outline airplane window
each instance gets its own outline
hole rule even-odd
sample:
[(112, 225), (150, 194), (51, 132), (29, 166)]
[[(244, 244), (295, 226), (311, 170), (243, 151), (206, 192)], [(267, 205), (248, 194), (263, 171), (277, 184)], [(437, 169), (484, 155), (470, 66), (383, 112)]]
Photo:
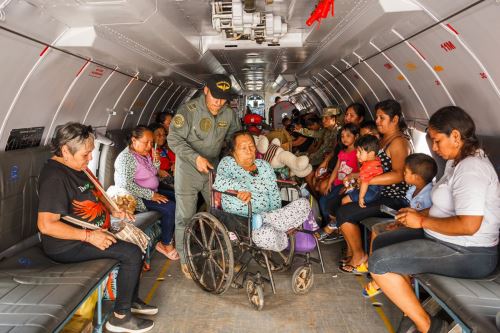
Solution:
[(415, 150), (415, 152), (422, 153), (424, 153), (431, 156), (431, 152), (428, 144), (426, 138), (426, 133), (415, 129), (411, 129), (411, 134)]

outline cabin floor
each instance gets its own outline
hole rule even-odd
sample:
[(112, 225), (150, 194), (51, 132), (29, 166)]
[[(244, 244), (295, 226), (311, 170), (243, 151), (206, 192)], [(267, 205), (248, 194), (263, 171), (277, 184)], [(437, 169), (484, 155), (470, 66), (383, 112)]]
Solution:
[[(144, 300), (159, 307), (159, 312), (155, 317), (155, 328), (150, 332), (225, 332), (322, 332), (337, 333), (394, 332), (401, 318), (401, 312), (382, 294), (371, 299), (366, 299), (361, 295), (362, 287), (367, 282), (367, 277), (340, 272), (337, 264), (341, 251), (341, 244), (321, 245), (325, 265), (326, 273), (322, 275), (320, 264), (314, 264), (314, 284), (311, 291), (305, 295), (295, 295), (291, 288), (292, 271), (274, 274), (277, 292), (274, 296), (269, 284), (265, 285), (265, 304), (262, 311), (255, 311), (247, 299), (246, 290), (230, 288), (224, 295), (213, 295), (202, 290), (191, 280), (186, 279), (181, 272), (179, 261), (171, 262), (157, 252), (153, 255), (150, 271), (143, 274), (140, 294)], [(294, 264), (300, 264), (301, 258), (296, 258)]]

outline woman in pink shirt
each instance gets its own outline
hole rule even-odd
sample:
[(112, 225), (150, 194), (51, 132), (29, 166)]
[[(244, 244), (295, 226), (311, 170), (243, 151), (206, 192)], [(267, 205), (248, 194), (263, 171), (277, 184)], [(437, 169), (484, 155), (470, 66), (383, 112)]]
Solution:
[(173, 246), (172, 239), (175, 226), (175, 203), (171, 201), (164, 195), (158, 193), (159, 181), (158, 175), (159, 160), (154, 164), (150, 154), (153, 144), (153, 133), (148, 127), (139, 125), (132, 131), (129, 146), (124, 149), (118, 156), (115, 162), (115, 185), (125, 189), (137, 199), (137, 211), (153, 210), (161, 213), (161, 229), (162, 227), (161, 241), (157, 244), (156, 249), (168, 258), (172, 260), (179, 260), (179, 255)]

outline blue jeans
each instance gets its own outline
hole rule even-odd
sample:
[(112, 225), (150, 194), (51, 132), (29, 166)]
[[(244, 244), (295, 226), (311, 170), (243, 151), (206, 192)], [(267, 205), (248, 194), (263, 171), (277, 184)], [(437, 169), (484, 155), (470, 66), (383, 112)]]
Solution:
[[(375, 185), (369, 185), (364, 199), (365, 203), (365, 204), (369, 204), (379, 199), (381, 190), (381, 186)], [(347, 194), (353, 202), (359, 203), (359, 189), (357, 188), (351, 191), (347, 192)]]
[(161, 238), (161, 242), (166, 245), (171, 243), (175, 227), (175, 202), (171, 201), (164, 203), (159, 203), (149, 200), (143, 199), (144, 204), (148, 210), (158, 211), (162, 215), (161, 220), (161, 231), (162, 229)]
[(159, 193), (165, 196), (170, 200), (168, 201), (173, 201), (175, 204), (175, 194), (174, 190), (165, 188), (163, 188), (160, 186), (158, 190), (158, 194)]
[(119, 240), (104, 251), (88, 243), (83, 243), (64, 252), (56, 254), (46, 254), (52, 259), (58, 262), (65, 263), (76, 263), (84, 261), (99, 259), (116, 259), (120, 264), (117, 279), (117, 294), (114, 307), (114, 311), (121, 314), (125, 314), (130, 312), (132, 302), (136, 300), (138, 295), (140, 275), (142, 268), (142, 253), (137, 245)]
[(369, 271), (376, 274), (383, 274), (391, 272), (409, 275), (413, 274), (430, 273), (459, 278), (484, 278), (494, 271), (497, 265), (497, 246), (491, 247), (465, 247), (442, 241), (426, 235), (422, 229), (401, 228), (396, 230), (384, 233), (375, 238), (373, 245), (373, 253), (369, 260)]
[(320, 210), (323, 220), (322, 226), (328, 224), (329, 220), (329, 215), (332, 214), (332, 216), (336, 208), (340, 206), (342, 197), (339, 193), (343, 187), (343, 183), (336, 186), (332, 186), (331, 191), (327, 195), (319, 197), (319, 204)]

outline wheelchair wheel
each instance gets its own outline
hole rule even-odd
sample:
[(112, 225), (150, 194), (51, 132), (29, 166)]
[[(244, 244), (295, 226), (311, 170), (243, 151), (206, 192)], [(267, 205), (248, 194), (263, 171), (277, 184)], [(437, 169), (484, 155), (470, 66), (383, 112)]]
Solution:
[(297, 268), (293, 274), (292, 279), (292, 289), (295, 294), (305, 294), (309, 292), (313, 285), (314, 277), (311, 265), (305, 265)]
[[(267, 250), (261, 250), (267, 254), (271, 267), (271, 271), (275, 272), (286, 271), (289, 269), (293, 261), (294, 256), (295, 252), (295, 234), (289, 234), (288, 236), (289, 244), (288, 248), (280, 252), (271, 251)], [(266, 263), (264, 257), (258, 253), (255, 258), (258, 263), (261, 267), (266, 268)]]
[(184, 238), (184, 249), (187, 258), (189, 271), (194, 281), (204, 290), (216, 294), (222, 294), (230, 287), (234, 273), (234, 258), (230, 240), (225, 226), (217, 219), (212, 214), (202, 212), (194, 215), (185, 230)]
[(263, 287), (261, 284), (257, 283), (250, 279), (246, 281), (246, 288), (245, 288), (247, 293), (248, 299), (254, 308), (259, 311), (263, 309), (264, 303), (264, 292)]

